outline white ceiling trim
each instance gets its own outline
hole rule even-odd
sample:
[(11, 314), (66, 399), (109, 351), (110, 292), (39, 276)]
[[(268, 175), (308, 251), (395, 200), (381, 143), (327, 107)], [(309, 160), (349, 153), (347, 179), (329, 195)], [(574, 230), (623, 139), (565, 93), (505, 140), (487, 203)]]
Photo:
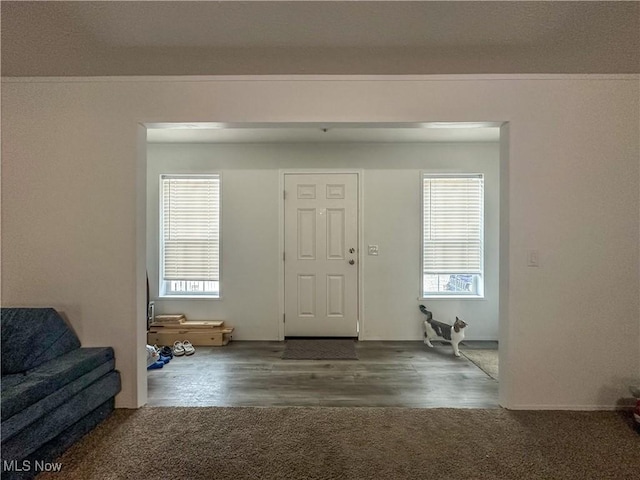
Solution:
[(347, 143), (370, 144), (393, 143), (498, 143), (500, 138), (500, 122), (455, 122), (439, 123), (429, 122), (425, 123), (256, 123), (239, 124), (183, 123), (171, 123), (147, 124), (147, 142), (157, 144), (167, 143), (172, 144), (333, 144)]

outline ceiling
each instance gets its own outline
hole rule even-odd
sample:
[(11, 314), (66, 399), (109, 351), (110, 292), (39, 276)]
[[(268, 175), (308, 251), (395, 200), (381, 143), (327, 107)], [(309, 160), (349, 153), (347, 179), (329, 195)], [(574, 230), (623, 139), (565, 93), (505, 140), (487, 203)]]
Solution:
[(147, 142), (152, 143), (317, 143), (414, 143), (437, 142), (499, 142), (499, 123), (431, 123), (429, 124), (316, 124), (296, 124), (254, 125), (242, 126), (222, 124), (159, 124), (147, 125)]
[(1, 1), (2, 76), (196, 75), (340, 74), (590, 73), (640, 73), (640, 3), (636, 1), (606, 2), (448, 1), (175, 1), (169, 2)]

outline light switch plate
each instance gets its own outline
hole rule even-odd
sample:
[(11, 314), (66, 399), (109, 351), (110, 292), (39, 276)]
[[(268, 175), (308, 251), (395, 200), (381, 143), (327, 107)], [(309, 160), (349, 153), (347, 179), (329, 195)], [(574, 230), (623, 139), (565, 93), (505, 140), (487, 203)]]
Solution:
[(370, 255), (377, 256), (379, 253), (379, 249), (378, 245), (368, 245), (368, 255)]
[(529, 250), (528, 253), (527, 259), (528, 263), (527, 263), (529, 267), (539, 267), (539, 254), (538, 250)]

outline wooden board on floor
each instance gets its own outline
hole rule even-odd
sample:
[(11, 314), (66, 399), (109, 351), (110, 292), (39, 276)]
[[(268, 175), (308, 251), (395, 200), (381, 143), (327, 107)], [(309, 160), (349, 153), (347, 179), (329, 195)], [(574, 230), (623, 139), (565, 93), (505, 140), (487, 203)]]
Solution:
[(150, 326), (154, 328), (171, 329), (181, 329), (179, 330), (188, 329), (224, 329), (224, 321), (185, 321), (179, 324), (163, 323), (152, 323)]
[(186, 321), (186, 317), (182, 314), (161, 314), (155, 316), (153, 323), (160, 324), (174, 324), (172, 325), (184, 323)]

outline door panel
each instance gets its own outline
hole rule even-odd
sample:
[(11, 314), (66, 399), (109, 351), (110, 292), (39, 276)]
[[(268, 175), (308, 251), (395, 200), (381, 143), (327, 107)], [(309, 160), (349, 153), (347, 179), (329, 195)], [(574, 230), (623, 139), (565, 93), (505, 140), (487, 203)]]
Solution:
[(298, 315), (301, 317), (315, 317), (316, 311), (316, 277), (313, 275), (298, 275)]
[(327, 315), (330, 317), (344, 317), (344, 296), (345, 292), (344, 275), (327, 275)]
[(357, 209), (358, 185), (356, 174), (285, 174), (285, 336), (356, 336), (358, 316), (358, 213)]
[(332, 260), (344, 260), (345, 256), (345, 213), (344, 209), (327, 209), (327, 259)]
[(315, 260), (317, 251), (316, 242), (316, 209), (298, 209), (297, 214), (298, 220), (297, 225), (298, 231), (297, 237), (298, 241), (297, 250), (297, 258), (300, 260)]

